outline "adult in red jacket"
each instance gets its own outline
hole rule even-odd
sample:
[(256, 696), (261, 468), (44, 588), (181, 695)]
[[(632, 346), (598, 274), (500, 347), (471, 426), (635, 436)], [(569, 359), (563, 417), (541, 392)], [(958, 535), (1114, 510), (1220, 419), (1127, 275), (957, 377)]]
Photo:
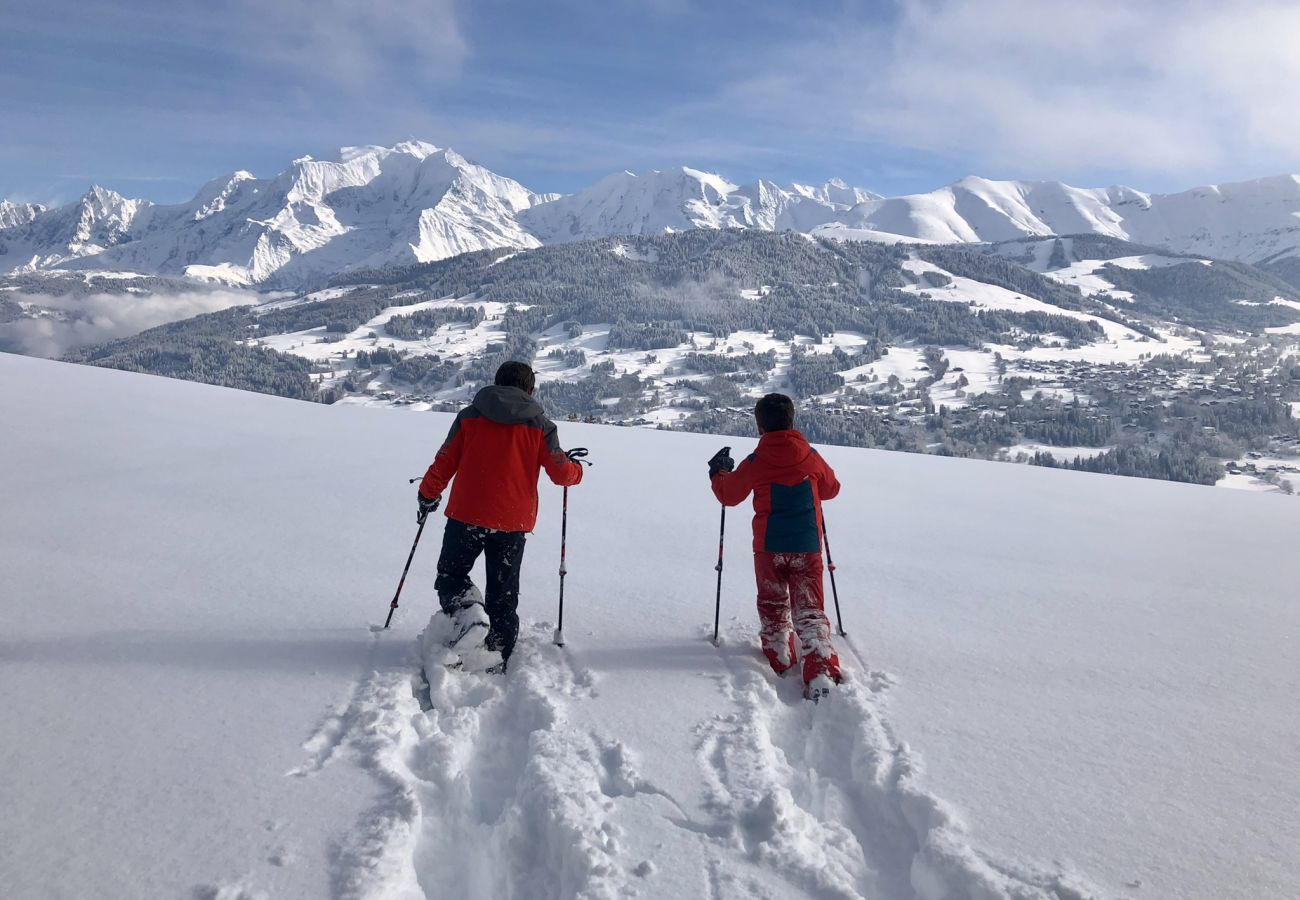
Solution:
[[(757, 449), (736, 468), (726, 447), (710, 460), (710, 477), (713, 493), (724, 505), (735, 506), (754, 494), (753, 540), (762, 648), (773, 670), (782, 675), (803, 658), (803, 678), (814, 696), (840, 680), (839, 661), (831, 640), (831, 629), (824, 610), (821, 501), (835, 498), (841, 487), (832, 469), (794, 426), (794, 405), (788, 396), (771, 393), (760, 400), (754, 409), (760, 437)], [(795, 633), (801, 646), (798, 657), (795, 652)], [(811, 684), (821, 676), (824, 682)]]
[[(443, 612), (449, 617), (448, 643), (468, 666), (502, 672), (517, 640), (519, 578), (526, 533), (534, 528), (538, 506), (537, 482), (542, 468), (556, 485), (571, 486), (580, 483), (583, 469), (560, 448), (556, 428), (532, 397), (536, 377), (527, 363), (507, 362), (496, 371), (495, 384), (479, 390), (470, 406), (461, 410), (419, 487), (420, 521), (437, 507), (448, 484), (454, 477), (435, 585)], [(469, 575), (480, 553), (486, 556), (486, 592), (481, 595)]]

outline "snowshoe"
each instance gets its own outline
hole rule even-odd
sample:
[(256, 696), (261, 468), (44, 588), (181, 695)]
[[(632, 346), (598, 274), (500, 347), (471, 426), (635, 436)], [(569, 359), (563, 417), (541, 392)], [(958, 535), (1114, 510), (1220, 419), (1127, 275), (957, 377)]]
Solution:
[(490, 621), (482, 603), (472, 603), (455, 609), (450, 615), (451, 623), (450, 633), (446, 646), (461, 652), (472, 651), (482, 646), (487, 637)]
[(480, 673), (491, 673), (493, 669), (504, 666), (504, 660), (499, 650), (481, 644), (475, 647), (465, 649), (460, 652), (460, 664), (456, 667), (462, 671)]
[(817, 703), (831, 695), (835, 682), (828, 674), (821, 674), (806, 683), (804, 690), (804, 698)]

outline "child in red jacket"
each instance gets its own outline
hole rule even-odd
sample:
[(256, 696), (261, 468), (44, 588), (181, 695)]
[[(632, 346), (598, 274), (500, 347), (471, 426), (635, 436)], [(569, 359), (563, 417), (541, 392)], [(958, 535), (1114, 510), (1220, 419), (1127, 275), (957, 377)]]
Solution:
[[(835, 498), (841, 488), (832, 469), (794, 427), (795, 410), (792, 400), (783, 394), (768, 394), (756, 403), (755, 416), (760, 438), (757, 449), (736, 468), (726, 446), (709, 461), (711, 486), (716, 497), (726, 506), (737, 506), (753, 492), (755, 514), (753, 522), (755, 564), (762, 649), (774, 671), (784, 675), (801, 659), (806, 695), (816, 700), (826, 695), (841, 678), (838, 658), (831, 641), (831, 628), (824, 610), (821, 501)], [(799, 638), (799, 655), (795, 649), (795, 635)]]

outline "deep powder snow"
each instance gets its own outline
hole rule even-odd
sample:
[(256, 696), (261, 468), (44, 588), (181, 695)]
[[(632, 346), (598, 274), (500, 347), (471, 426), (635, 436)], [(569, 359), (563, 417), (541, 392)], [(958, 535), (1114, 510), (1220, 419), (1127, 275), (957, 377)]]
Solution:
[(426, 529), (392, 630), (377, 631), (415, 530), (412, 486), (443, 436), (450, 417), (319, 406), (149, 377), (0, 355), (0, 497), (0, 684), (0, 879), (5, 897), (460, 897), (1285, 898), (1300, 895), (1297, 691), (1296, 506), (1283, 498), (1069, 472), (826, 447), (846, 489), (827, 509), (849, 641), (839, 643), (852, 682), (822, 706), (800, 701), (798, 684), (771, 676), (758, 654), (743, 510), (731, 514), (720, 649), (710, 643), (718, 510), (707, 488), (704, 462), (724, 439), (561, 423), (562, 442), (589, 446), (596, 465), (571, 495), (564, 651), (552, 645), (560, 491), (543, 488), (542, 517), (524, 558), (521, 647), (506, 679), (419, 669), (440, 528)]

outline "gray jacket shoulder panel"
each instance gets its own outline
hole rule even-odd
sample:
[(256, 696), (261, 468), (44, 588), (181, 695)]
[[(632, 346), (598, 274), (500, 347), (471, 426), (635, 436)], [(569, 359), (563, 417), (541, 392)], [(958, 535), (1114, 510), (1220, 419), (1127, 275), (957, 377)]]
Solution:
[(535, 419), (545, 417), (541, 406), (526, 392), (519, 388), (494, 385), (489, 385), (479, 390), (473, 400), (472, 407), (489, 420), (503, 424), (532, 424)]
[(467, 419), (480, 417), (481, 413), (471, 405), (460, 410), (454, 419), (452, 424), (444, 441), (443, 446), (449, 444), (456, 436), (460, 429), (462, 422)]

